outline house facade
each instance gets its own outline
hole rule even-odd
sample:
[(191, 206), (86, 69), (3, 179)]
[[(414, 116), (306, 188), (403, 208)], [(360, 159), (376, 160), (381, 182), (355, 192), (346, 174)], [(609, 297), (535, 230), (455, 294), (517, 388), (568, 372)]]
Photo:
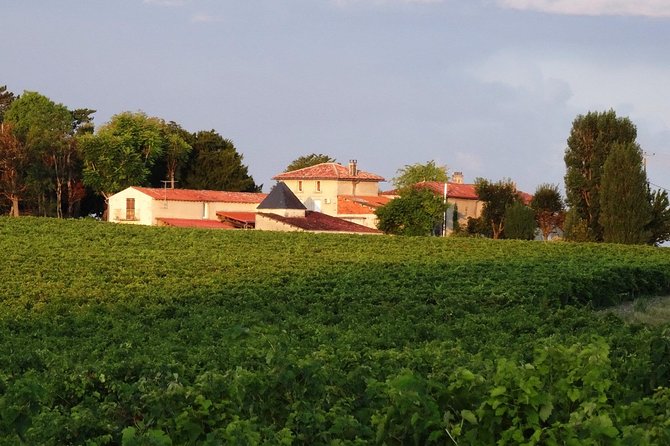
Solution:
[(356, 160), (350, 160), (348, 167), (337, 163), (324, 163), (276, 175), (273, 179), (283, 182), (304, 205), (308, 211), (313, 211), (336, 217), (372, 228), (376, 228), (376, 217), (373, 211), (378, 207), (388, 202), (391, 198), (380, 194), (379, 183), (386, 180), (381, 176), (358, 169)]
[[(462, 172), (454, 172), (450, 181), (446, 183), (446, 193), (447, 203), (451, 205), (447, 212), (447, 232), (453, 231), (453, 216), (454, 206), (458, 213), (458, 223), (462, 226), (467, 225), (468, 218), (479, 218), (483, 209), (483, 202), (480, 201), (476, 191), (475, 183), (464, 183)], [(445, 192), (445, 182), (425, 181), (416, 184), (415, 187), (431, 190), (434, 194), (444, 198)], [(519, 190), (519, 195), (525, 204), (529, 204), (533, 196)], [(395, 190), (382, 193), (385, 195), (394, 198), (398, 196), (398, 192)]]
[(284, 182), (279, 182), (263, 202), (258, 204), (255, 223), (255, 228), (261, 230), (293, 232), (342, 233), (355, 234), (381, 234), (381, 231), (317, 211), (309, 210)]
[(233, 192), (181, 189), (169, 189), (138, 187), (130, 187), (110, 197), (108, 203), (108, 220), (117, 223), (143, 225), (160, 225), (219, 228), (223, 229), (237, 227), (234, 223), (237, 216), (241, 219), (248, 219), (248, 213), (255, 213), (256, 207), (268, 194), (258, 193)]

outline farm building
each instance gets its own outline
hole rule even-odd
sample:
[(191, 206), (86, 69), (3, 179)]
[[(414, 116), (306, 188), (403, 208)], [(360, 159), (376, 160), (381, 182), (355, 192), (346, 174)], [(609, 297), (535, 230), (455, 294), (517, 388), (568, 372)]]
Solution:
[(350, 160), (348, 167), (337, 163), (324, 163), (276, 175), (273, 179), (284, 182), (309, 211), (314, 211), (336, 217), (372, 228), (376, 228), (376, 217), (373, 210), (386, 203), (392, 198), (380, 194), (379, 183), (386, 180), (381, 176), (358, 169), (357, 160)]
[(113, 222), (129, 224), (150, 225), (164, 225), (186, 227), (200, 227), (226, 229), (241, 228), (252, 228), (256, 206), (266, 198), (267, 194), (259, 193), (234, 192), (160, 188), (130, 187), (110, 197), (108, 205), (108, 220)]
[(263, 230), (279, 231), (345, 233), (368, 234), (381, 234), (379, 230), (358, 224), (317, 211), (308, 210), (286, 184), (279, 182), (263, 202), (258, 205), (255, 224), (256, 229)]

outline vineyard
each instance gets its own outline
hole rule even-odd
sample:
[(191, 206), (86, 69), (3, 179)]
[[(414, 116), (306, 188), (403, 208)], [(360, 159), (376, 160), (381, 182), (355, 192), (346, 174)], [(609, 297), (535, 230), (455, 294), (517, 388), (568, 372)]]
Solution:
[(117, 445), (246, 444), (289, 445), (436, 445), (651, 445), (670, 444), (670, 326), (629, 325), (616, 316), (600, 310), (625, 301), (670, 294), (670, 249), (633, 246), (426, 238), (194, 230), (113, 225), (96, 222), (26, 218), (0, 219), (0, 445)]

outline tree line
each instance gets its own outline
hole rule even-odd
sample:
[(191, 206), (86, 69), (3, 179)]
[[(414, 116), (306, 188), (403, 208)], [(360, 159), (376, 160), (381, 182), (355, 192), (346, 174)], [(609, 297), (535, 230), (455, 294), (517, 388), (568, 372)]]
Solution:
[(183, 188), (255, 192), (263, 187), (255, 183), (234, 144), (214, 130), (188, 131), (175, 122), (137, 112), (124, 111), (113, 116), (108, 122), (96, 129), (93, 122), (95, 110), (86, 108), (72, 110), (37, 92), (26, 91), (19, 96), (0, 85), (0, 212), (16, 216), (23, 214), (58, 217), (74, 217), (102, 213), (108, 197), (130, 186), (173, 187), (177, 184)]
[[(670, 240), (670, 205), (667, 189), (652, 190), (644, 165), (642, 148), (636, 141), (638, 131), (629, 118), (618, 117), (613, 110), (602, 112), (592, 112), (578, 116), (573, 122), (564, 157), (566, 168), (565, 180), (566, 198), (562, 197), (557, 184), (542, 184), (537, 187), (530, 202), (525, 203), (511, 178), (494, 182), (481, 178), (475, 179), (475, 190), (483, 206), (479, 218), (470, 218), (463, 229), (458, 224), (458, 210), (454, 209), (454, 233), (474, 236), (483, 236), (493, 238), (534, 239), (538, 230), (545, 241), (553, 233), (571, 241), (659, 245)], [(399, 191), (400, 197), (377, 211), (381, 229), (388, 233), (407, 235), (427, 235), (441, 232), (434, 229), (444, 223), (445, 206), (441, 199), (431, 192), (417, 190), (414, 186), (423, 181), (447, 181), (446, 167), (437, 166), (431, 161), (407, 166), (399, 170), (394, 182)]]

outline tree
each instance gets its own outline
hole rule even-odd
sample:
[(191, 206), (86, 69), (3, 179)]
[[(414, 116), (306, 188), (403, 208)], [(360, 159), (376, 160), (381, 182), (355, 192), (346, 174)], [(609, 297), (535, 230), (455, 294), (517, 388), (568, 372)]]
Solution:
[(437, 196), (427, 189), (407, 188), (400, 192), (400, 196), (374, 211), (379, 220), (377, 225), (379, 229), (388, 234), (415, 236), (424, 236), (439, 232), (443, 220), (446, 207), (441, 197)]
[(86, 195), (86, 190), (83, 183), (83, 162), (79, 145), (79, 136), (94, 134), (93, 114), (97, 111), (85, 108), (83, 109), (76, 109), (71, 111), (72, 119), (72, 123), (70, 135), (68, 139), (68, 149), (64, 164), (66, 177), (67, 207), (66, 216), (70, 218), (75, 216), (75, 209), (79, 209), (80, 203)]
[(163, 152), (165, 142), (162, 121), (157, 118), (149, 117), (143, 113), (125, 112), (112, 117), (110, 121), (99, 129), (98, 133), (94, 135), (86, 134), (79, 138), (84, 160), (84, 183), (103, 196), (106, 202), (110, 196), (130, 186), (137, 186), (145, 184), (150, 173), (150, 169)]
[(253, 179), (248, 173), (248, 168), (242, 162), (243, 157), (237, 151), (232, 141), (225, 139), (215, 131), (199, 131), (195, 136), (191, 158), (185, 178), (185, 187), (197, 189), (256, 192), (263, 187), (256, 185)]
[(600, 222), (600, 193), (601, 181), (605, 162), (614, 144), (634, 143), (637, 135), (636, 128), (628, 118), (618, 118), (614, 110), (604, 112), (590, 112), (585, 115), (579, 115), (573, 122), (564, 158), (566, 165), (565, 181), (568, 204), (586, 224), (589, 231), (589, 238), (595, 241), (603, 241), (603, 228)]
[(7, 90), (7, 86), (0, 86), (0, 125), (4, 120), (4, 114), (15, 99), (15, 95), (11, 92)]
[(190, 152), (192, 151), (192, 147), (189, 143), (190, 135), (176, 123), (172, 121), (164, 125), (165, 141), (164, 155), (166, 167), (167, 180), (172, 188), (174, 188), (176, 178), (184, 164), (188, 161)]
[(459, 218), (458, 207), (456, 203), (453, 204), (452, 221), (452, 228), (453, 234), (458, 234), (460, 233), (462, 229), (459, 222)]
[(533, 209), (536, 222), (542, 233), (544, 240), (547, 240), (550, 233), (556, 229), (561, 227), (565, 218), (564, 204), (557, 185), (547, 184), (541, 184), (536, 190), (530, 203), (531, 210)]
[(588, 242), (592, 240), (589, 228), (585, 219), (581, 218), (575, 208), (570, 208), (566, 213), (564, 224), (564, 238), (569, 241), (576, 242)]
[(481, 202), (483, 202), (483, 207), (481, 215), (482, 220), (491, 227), (493, 239), (497, 239), (501, 237), (505, 227), (505, 213), (508, 207), (520, 200), (518, 192), (514, 183), (510, 179), (503, 180), (493, 183), (478, 177), (475, 181), (475, 190)]
[(670, 240), (670, 204), (667, 191), (657, 190), (649, 193), (649, 201), (651, 205), (651, 216), (650, 221), (646, 228), (649, 234), (649, 244), (657, 246), (665, 242)]
[(324, 154), (318, 154), (312, 153), (312, 154), (301, 156), (291, 162), (286, 168), (284, 172), (292, 171), (312, 166), (323, 163), (328, 163), (337, 162), (334, 158)]
[(535, 219), (535, 212), (529, 207), (518, 201), (507, 207), (505, 214), (505, 238), (510, 239), (530, 240), (534, 239), (537, 226)]
[(420, 182), (429, 181), (445, 182), (448, 181), (447, 169), (446, 166), (439, 166), (432, 160), (424, 164), (420, 163), (405, 166), (397, 171), (397, 176), (392, 180), (395, 187), (399, 189), (413, 185)]
[(603, 229), (603, 241), (611, 243), (640, 244), (649, 242), (650, 234), (647, 227), (651, 220), (651, 207), (649, 203), (647, 176), (643, 169), (641, 148), (632, 142), (613, 144), (604, 166), (601, 185), (599, 222)]
[(25, 178), (25, 174), (27, 162), (27, 154), (20, 142), (13, 134), (11, 124), (5, 124), (0, 127), (0, 194), (6, 197), (11, 203), (10, 216), (20, 216), (19, 203), (26, 189)]
[(30, 165), (28, 181), (37, 197), (43, 212), (47, 212), (45, 206), (50, 190), (54, 191), (56, 196), (55, 209), (56, 216), (62, 217), (63, 189), (66, 179), (67, 164), (70, 157), (68, 139), (72, 125), (72, 114), (64, 105), (55, 103), (48, 98), (36, 92), (25, 92), (21, 97), (13, 102), (5, 114), (5, 120), (13, 125), (14, 133), (26, 150)]

